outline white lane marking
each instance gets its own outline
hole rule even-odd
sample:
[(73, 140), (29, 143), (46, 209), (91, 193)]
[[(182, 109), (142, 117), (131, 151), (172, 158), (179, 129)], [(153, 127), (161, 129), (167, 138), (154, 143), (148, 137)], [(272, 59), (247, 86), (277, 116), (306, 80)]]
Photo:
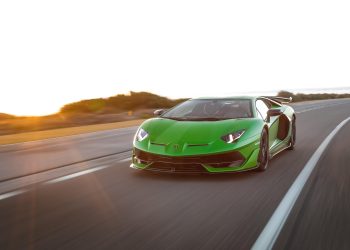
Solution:
[(299, 111), (294, 112), (296, 113), (302, 113), (314, 110), (317, 110), (330, 107), (341, 105), (345, 104), (349, 104), (349, 102), (340, 102), (342, 103), (338, 103), (327, 105), (323, 105), (309, 108)]
[(118, 161), (121, 162), (126, 162), (131, 161), (132, 158), (131, 157)]
[[(47, 181), (45, 184), (51, 184), (63, 181), (77, 177), (83, 175), (87, 174), (104, 169), (109, 167), (112, 165), (103, 165), (105, 166), (101, 166), (97, 167), (82, 171), (71, 174)], [(126, 162), (131, 160), (131, 157), (117, 161), (120, 162)]]
[(104, 169), (108, 167), (109, 166), (100, 166), (98, 167), (97, 167), (82, 171), (68, 175), (54, 179), (51, 180), (46, 182), (46, 184), (51, 184), (63, 181), (70, 179), (75, 178), (79, 176), (87, 174)]
[[(74, 178), (79, 176), (87, 174), (104, 169), (109, 167), (112, 165), (105, 165), (101, 166), (93, 168), (75, 173), (57, 178), (45, 182), (45, 184), (51, 184)], [(0, 194), (0, 200), (2, 200), (8, 198), (27, 192), (29, 190), (23, 189), (19, 189), (21, 190), (18, 190), (2, 194)], [(119, 162), (123, 162), (130, 161), (131, 159), (131, 157), (117, 161)]]
[(314, 110), (317, 110), (329, 107), (330, 107), (332, 106), (329, 106), (325, 107), (320, 107), (310, 108), (303, 110), (295, 112), (296, 113), (302, 113)]
[(326, 138), (321, 144), (306, 164), (280, 203), (270, 219), (254, 244), (251, 250), (259, 250), (272, 249), (272, 248), (282, 229), (294, 205), (304, 186), (316, 165), (321, 156), (331, 141), (337, 133), (346, 123), (350, 121), (350, 117), (341, 122)]
[(18, 190), (6, 193), (0, 195), (0, 200), (1, 200), (15, 196), (23, 193), (27, 191), (28, 190), (21, 189), (23, 190)]

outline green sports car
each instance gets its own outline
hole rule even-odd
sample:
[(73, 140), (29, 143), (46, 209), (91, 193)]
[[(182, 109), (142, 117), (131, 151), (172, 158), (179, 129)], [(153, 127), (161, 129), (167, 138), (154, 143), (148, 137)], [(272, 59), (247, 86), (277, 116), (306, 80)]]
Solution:
[(154, 112), (158, 117), (147, 120), (139, 127), (133, 141), (133, 154), (131, 168), (160, 172), (181, 173), (213, 173), (236, 172), (257, 169), (262, 171), (266, 169), (271, 158), (285, 149), (293, 149), (295, 145), (296, 133), (296, 117), (293, 108), (285, 104), (292, 98), (266, 97), (259, 97), (196, 98), (186, 101), (168, 110), (158, 110)]

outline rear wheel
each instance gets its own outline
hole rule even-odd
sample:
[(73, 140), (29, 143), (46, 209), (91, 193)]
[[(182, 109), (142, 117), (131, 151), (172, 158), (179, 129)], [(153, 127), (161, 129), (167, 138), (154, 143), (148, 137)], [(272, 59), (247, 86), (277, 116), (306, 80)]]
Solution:
[(258, 161), (257, 170), (261, 171), (265, 171), (268, 165), (269, 157), (269, 152), (268, 139), (268, 135), (266, 130), (265, 128), (262, 132), (261, 136), (260, 145), (260, 149), (258, 157)]
[(295, 146), (296, 138), (296, 124), (295, 117), (293, 117), (292, 122), (292, 130), (289, 144), (290, 144), (288, 148), (290, 150), (294, 150)]

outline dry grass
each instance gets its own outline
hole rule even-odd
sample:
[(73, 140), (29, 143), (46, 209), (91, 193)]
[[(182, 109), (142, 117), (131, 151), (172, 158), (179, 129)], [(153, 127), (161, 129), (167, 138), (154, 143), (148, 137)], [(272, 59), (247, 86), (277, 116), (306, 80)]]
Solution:
[(7, 135), (0, 136), (0, 145), (18, 143), (52, 138), (80, 134), (106, 130), (121, 128), (135, 126), (139, 125), (145, 120), (130, 120), (132, 121), (127, 121), (111, 123), (84, 126), (55, 129), (40, 131), (22, 133)]

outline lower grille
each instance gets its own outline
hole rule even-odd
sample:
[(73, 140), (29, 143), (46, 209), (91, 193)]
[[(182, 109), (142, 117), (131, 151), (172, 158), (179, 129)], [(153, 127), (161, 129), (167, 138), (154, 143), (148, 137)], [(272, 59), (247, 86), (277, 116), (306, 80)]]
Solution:
[(165, 163), (155, 162), (157, 163), (153, 163), (148, 167), (144, 170), (148, 170), (158, 172), (181, 173), (207, 173), (207, 172), (203, 166), (199, 164), (179, 164)]
[(224, 153), (204, 155), (186, 156), (169, 156), (150, 153), (134, 148), (134, 159), (138, 164), (149, 165), (144, 169), (146, 170), (158, 172), (181, 173), (209, 173), (203, 165), (209, 166), (213, 168), (220, 168), (233, 167), (241, 165), (245, 160), (242, 154), (237, 151), (226, 152)]
[(183, 164), (188, 164), (190, 163), (197, 164), (199, 163), (208, 165), (222, 163), (241, 161), (243, 162), (245, 160), (242, 154), (237, 151), (233, 151), (224, 153), (204, 155), (188, 156), (168, 156), (150, 153), (134, 148), (134, 155), (142, 161), (147, 162), (157, 162)]

